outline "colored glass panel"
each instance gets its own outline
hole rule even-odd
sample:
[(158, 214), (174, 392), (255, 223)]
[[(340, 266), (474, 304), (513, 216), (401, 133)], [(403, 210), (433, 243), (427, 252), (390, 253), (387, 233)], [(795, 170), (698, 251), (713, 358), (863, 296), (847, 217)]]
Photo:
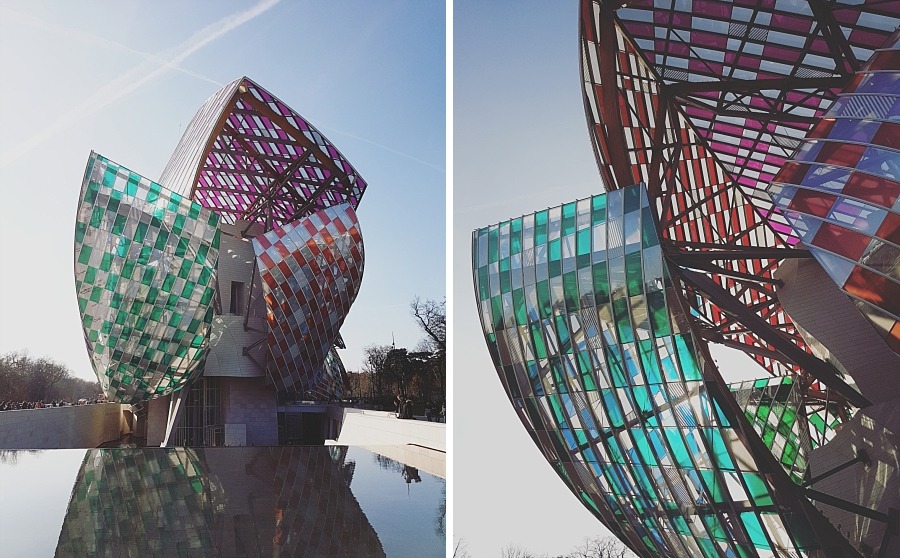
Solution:
[(267, 307), (269, 362), (268, 371), (280, 395), (287, 398), (312, 397), (319, 400), (340, 397), (343, 392), (342, 366), (326, 362), (339, 330), (361, 286), (364, 261), (362, 237), (355, 213), (348, 203), (318, 211), (306, 218), (277, 228), (253, 239), (253, 245), (257, 258)]
[[(603, 522), (640, 554), (648, 556), (761, 556), (771, 547), (766, 528), (755, 512), (758, 506), (771, 510), (776, 497), (768, 470), (764, 474), (722, 409), (730, 404), (708, 389), (692, 334), (671, 329), (665, 288), (670, 289), (655, 226), (644, 226), (643, 219), (650, 206), (644, 186), (639, 185), (591, 198), (590, 207), (608, 209), (610, 219), (591, 219), (588, 226), (592, 239), (605, 239), (603, 245), (593, 241), (584, 283), (573, 272), (556, 279), (537, 283), (537, 298), (552, 306), (543, 315), (527, 314), (522, 328), (506, 329), (502, 307), (487, 308), (492, 315), (482, 321), (488, 346), (503, 384), (515, 408), (529, 410), (520, 414), (526, 428), (569, 488)], [(800, 445), (796, 411), (776, 387), (779, 409), (758, 397), (748, 421), (758, 428), (788, 473), (803, 478), (807, 445)], [(516, 356), (498, 342), (516, 344), (515, 337), (524, 345), (534, 343), (536, 359), (524, 382), (536, 387), (529, 393), (520, 390), (508, 372), (517, 368)], [(534, 217), (565, 237), (567, 212), (577, 204), (570, 204), (546, 210), (547, 219)], [(522, 250), (536, 252), (557, 240), (548, 233), (523, 242)], [(478, 293), (490, 263), (476, 258), (473, 275)], [(583, 285), (589, 285), (593, 294), (572, 305), (571, 299)], [(478, 254), (487, 238), (477, 231), (473, 234), (473, 252)], [(801, 544), (790, 536), (782, 550), (798, 553)], [(729, 509), (753, 510), (744, 515), (722, 513)], [(798, 522), (789, 504), (782, 512)], [(765, 383), (750, 390), (755, 393), (768, 389)], [(523, 272), (541, 264), (525, 262)], [(798, 530), (809, 529), (799, 519)], [(497, 250), (505, 250), (500, 236)]]
[[(218, 216), (189, 201), (176, 197), (166, 189), (92, 152), (88, 161), (76, 221), (75, 264), (76, 292), (92, 365), (104, 391), (111, 400), (134, 404), (177, 391), (202, 372), (213, 314), (212, 297), (214, 290), (219, 241)], [(187, 225), (177, 232), (172, 225), (176, 220)], [(202, 278), (210, 287), (198, 288), (197, 283)], [(158, 296), (161, 290), (172, 294), (165, 297)]]

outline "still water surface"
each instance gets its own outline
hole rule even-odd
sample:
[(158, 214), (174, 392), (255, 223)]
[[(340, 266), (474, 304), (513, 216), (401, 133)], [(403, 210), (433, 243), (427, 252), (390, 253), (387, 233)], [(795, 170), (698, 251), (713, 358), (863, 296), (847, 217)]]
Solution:
[(445, 555), (445, 480), (359, 447), (322, 447), (228, 448), (128, 448), (81, 450), (1, 451), (0, 461), (0, 553), (4, 556), (234, 556), (435, 557)]

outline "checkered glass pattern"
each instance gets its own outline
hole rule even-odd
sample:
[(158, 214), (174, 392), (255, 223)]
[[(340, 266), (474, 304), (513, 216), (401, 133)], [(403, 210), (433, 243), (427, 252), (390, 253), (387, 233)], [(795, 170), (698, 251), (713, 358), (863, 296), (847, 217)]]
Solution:
[(92, 365), (109, 400), (134, 404), (177, 391), (202, 371), (213, 313), (219, 240), (218, 216), (149, 180), (92, 152), (87, 165), (76, 220), (75, 243), (75, 273), (78, 304)]
[(84, 556), (116, 558), (130, 556), (217, 556), (217, 542), (214, 529), (222, 520), (216, 515), (224, 499), (221, 487), (213, 482), (201, 454), (190, 448), (147, 449), (116, 448), (88, 450), (76, 479), (57, 544), (56, 556)]
[(545, 210), (473, 232), (473, 272), (482, 327), (498, 375), (523, 425), (564, 482), (591, 512), (639, 555), (690, 557), (805, 555), (821, 547), (800, 510), (803, 505), (777, 487), (794, 487), (784, 472), (777, 477), (773, 458), (751, 450), (742, 434), (751, 431), (728, 394), (705, 377), (696, 339), (682, 325), (687, 320), (668, 274), (646, 189), (640, 184)]
[(795, 483), (802, 484), (807, 470), (809, 453), (814, 446), (810, 434), (809, 428), (817, 429), (819, 425), (814, 425), (803, 419), (803, 404), (801, 391), (794, 377), (785, 377), (766, 378), (729, 385), (738, 404), (747, 419), (761, 437), (766, 446), (771, 450)]
[(341, 393), (343, 380), (334, 377), (334, 367), (325, 366), (326, 357), (338, 337), (338, 332), (360, 287), (364, 262), (363, 243), (355, 212), (348, 203), (318, 211), (304, 219), (272, 230), (253, 239), (268, 312), (269, 334), (269, 371), (279, 393), (288, 397), (310, 396), (335, 397)]
[(895, 352), (900, 353), (900, 150), (900, 43), (896, 42), (886, 48), (878, 50), (811, 132), (789, 163), (785, 165), (768, 190), (774, 202), (784, 213), (791, 225), (816, 259), (840, 288), (848, 295)]

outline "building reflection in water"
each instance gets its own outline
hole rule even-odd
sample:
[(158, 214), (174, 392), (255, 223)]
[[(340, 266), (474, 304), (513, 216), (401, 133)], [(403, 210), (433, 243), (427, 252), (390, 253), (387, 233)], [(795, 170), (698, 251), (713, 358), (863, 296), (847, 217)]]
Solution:
[(239, 557), (274, 556), (373, 557), (386, 556), (377, 534), (350, 490), (355, 463), (346, 459), (347, 447), (336, 447), (95, 449), (87, 451), (74, 487), (57, 546), (56, 556), (230, 556)]

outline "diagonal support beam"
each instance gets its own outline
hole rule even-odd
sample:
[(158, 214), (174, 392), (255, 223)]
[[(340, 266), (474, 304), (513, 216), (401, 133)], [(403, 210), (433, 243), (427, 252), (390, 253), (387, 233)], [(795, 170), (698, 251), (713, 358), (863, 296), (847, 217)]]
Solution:
[(848, 78), (842, 77), (827, 77), (807, 78), (789, 77), (757, 80), (741, 79), (731, 79), (724, 81), (680, 82), (667, 85), (666, 90), (670, 95), (687, 95), (706, 92), (721, 92), (744, 93), (772, 90), (823, 89), (840, 88), (845, 87)]
[(829, 363), (819, 359), (786, 339), (763, 319), (749, 311), (741, 301), (735, 298), (727, 291), (704, 274), (682, 269), (678, 271), (683, 279), (705, 293), (715, 305), (751, 329), (759, 338), (767, 343), (789, 360), (823, 383), (857, 407), (866, 407), (872, 404), (842, 379), (837, 369)]

